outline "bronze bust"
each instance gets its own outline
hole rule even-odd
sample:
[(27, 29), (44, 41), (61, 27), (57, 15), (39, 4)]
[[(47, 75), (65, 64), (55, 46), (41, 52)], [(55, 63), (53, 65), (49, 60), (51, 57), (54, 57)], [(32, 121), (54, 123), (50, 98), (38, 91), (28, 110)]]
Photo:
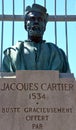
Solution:
[(62, 73), (65, 73), (70, 72), (69, 64), (66, 56), (63, 50), (59, 48), (54, 44), (49, 42), (47, 42), (44, 40), (43, 39), (43, 35), (46, 29), (46, 25), (48, 20), (48, 14), (46, 8), (42, 6), (37, 4), (33, 4), (32, 7), (28, 6), (27, 5), (26, 10), (24, 18), (24, 25), (26, 32), (27, 30), (28, 36), (27, 40), (23, 41), (17, 41), (19, 42), (15, 45), (11, 47), (6, 49), (4, 52), (3, 67), (3, 71), (10, 72), (15, 72), (17, 70), (57, 70)]

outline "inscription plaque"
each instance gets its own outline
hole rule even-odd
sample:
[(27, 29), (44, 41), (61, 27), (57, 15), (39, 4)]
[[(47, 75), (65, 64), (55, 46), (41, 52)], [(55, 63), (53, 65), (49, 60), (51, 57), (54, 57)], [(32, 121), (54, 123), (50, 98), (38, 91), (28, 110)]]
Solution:
[(76, 79), (75, 81), (74, 77), (70, 76), (72, 74), (59, 74), (59, 72), (57, 71), (44, 71), (40, 70), (42, 71), (18, 71), (17, 70), (16, 75), (12, 75), (8, 76), (10, 74), (3, 74), (0, 79), (0, 129), (3, 130), (56, 130), (75, 130), (76, 128)]

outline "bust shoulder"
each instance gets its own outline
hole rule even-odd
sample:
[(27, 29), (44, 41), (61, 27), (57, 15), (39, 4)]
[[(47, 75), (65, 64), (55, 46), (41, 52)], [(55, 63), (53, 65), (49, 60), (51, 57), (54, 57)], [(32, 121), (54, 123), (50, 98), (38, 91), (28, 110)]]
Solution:
[(55, 44), (50, 42), (45, 42), (45, 43), (48, 47), (50, 50), (51, 51), (60, 53), (58, 52), (62, 51), (64, 51)]
[(13, 52), (13, 53), (20, 48), (21, 44), (25, 41), (19, 41), (14, 45), (5, 49), (4, 52), (5, 56), (7, 54), (8, 55)]

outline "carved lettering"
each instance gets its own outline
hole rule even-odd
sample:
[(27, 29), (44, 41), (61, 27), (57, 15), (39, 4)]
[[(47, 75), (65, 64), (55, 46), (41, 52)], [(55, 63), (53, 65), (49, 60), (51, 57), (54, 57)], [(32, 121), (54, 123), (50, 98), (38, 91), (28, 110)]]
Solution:
[(47, 121), (49, 116), (47, 115), (27, 115), (26, 118), (27, 121)]
[(2, 113), (19, 113), (20, 111), (20, 107), (13, 107), (15, 108), (11, 107), (2, 107)]
[(41, 124), (36, 123), (38, 124), (32, 124), (32, 129), (43, 129), (43, 124), (39, 123)]

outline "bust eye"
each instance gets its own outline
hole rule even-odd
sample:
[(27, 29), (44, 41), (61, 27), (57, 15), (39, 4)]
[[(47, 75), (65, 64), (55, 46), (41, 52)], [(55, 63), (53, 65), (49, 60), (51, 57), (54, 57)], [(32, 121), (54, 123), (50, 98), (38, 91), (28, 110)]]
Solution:
[(30, 17), (29, 21), (30, 20), (31, 21), (35, 21), (35, 17)]
[(41, 17), (39, 17), (38, 20), (39, 22), (43, 21)]

